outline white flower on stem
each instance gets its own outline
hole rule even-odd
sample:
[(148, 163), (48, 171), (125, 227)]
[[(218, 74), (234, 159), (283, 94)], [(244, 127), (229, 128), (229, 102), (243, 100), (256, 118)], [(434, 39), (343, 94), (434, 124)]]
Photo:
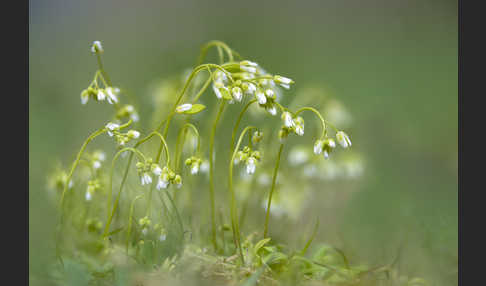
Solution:
[(114, 136), (113, 135), (113, 131), (118, 130), (120, 127), (120, 125), (115, 123), (110, 122), (105, 126), (108, 130), (108, 132), (107, 132), (110, 137)]
[(176, 107), (176, 112), (181, 113), (182, 113), (191, 109), (192, 108), (192, 104), (188, 103), (184, 104), (183, 104)]
[(293, 120), (292, 115), (291, 116), (290, 112), (283, 112), (281, 117), (284, 122), (284, 126), (288, 128), (291, 128), (296, 125), (295, 124)]
[(88, 102), (89, 98), (89, 92), (87, 90), (83, 90), (81, 93), (81, 103), (84, 105)]
[(118, 101), (117, 94), (119, 90), (120, 89), (116, 88), (108, 87), (107, 89), (106, 87), (107, 98), (107, 102), (108, 100), (109, 104), (117, 103)]
[(266, 89), (265, 93), (267, 98), (272, 99), (276, 99), (276, 97), (274, 91), (271, 89)]
[(295, 126), (295, 133), (300, 136), (303, 136), (304, 134), (304, 121), (302, 117), (298, 117), (294, 120)]
[(258, 90), (256, 93), (256, 99), (257, 99), (259, 104), (262, 105), (266, 104), (267, 100), (266, 96), (264, 94), (261, 90)]
[(158, 190), (165, 189), (168, 187), (169, 183), (169, 179), (168, 174), (164, 173), (159, 179), (156, 187)]
[(240, 62), (240, 69), (247, 72), (252, 73), (256, 73), (256, 67), (259, 65), (255, 63), (247, 60), (244, 61)]
[(91, 52), (96, 54), (98, 53), (102, 53), (104, 51), (100, 41), (94, 41), (91, 48)]
[(232, 95), (234, 99), (235, 100), (239, 102), (241, 102), (242, 98), (242, 91), (240, 87), (233, 87), (232, 90)]
[(257, 88), (256, 87), (253, 83), (248, 83), (248, 87), (247, 92), (249, 94), (254, 94), (252, 93), (256, 92)]
[(191, 166), (191, 174), (193, 174), (193, 175), (198, 173), (199, 171), (199, 164), (195, 162), (195, 164), (194, 162)]
[(221, 99), (223, 96), (220, 90), (220, 88), (224, 87), (224, 84), (222, 82), (216, 81), (215, 81), (212, 86), (213, 90), (215, 94), (218, 99)]
[(289, 89), (290, 88), (290, 84), (293, 83), (293, 80), (290, 79), (282, 76), (276, 75), (274, 77), (274, 81), (278, 84), (287, 89)]
[(255, 172), (256, 164), (256, 159), (252, 157), (249, 157), (246, 162), (246, 170), (248, 174), (253, 174)]
[(127, 133), (128, 138), (131, 139), (135, 139), (139, 138), (140, 134), (140, 132), (135, 130), (129, 130)]
[(275, 116), (277, 114), (277, 110), (275, 106), (276, 105), (271, 105), (271, 106), (266, 108), (267, 111), (273, 116)]
[(343, 148), (347, 148), (351, 146), (352, 145), (350, 140), (347, 134), (342, 131), (338, 131), (336, 134), (336, 138), (338, 142)]
[(99, 89), (97, 93), (97, 99), (98, 101), (102, 101), (105, 100), (106, 96), (102, 89)]
[(141, 176), (141, 184), (142, 186), (147, 184), (147, 185), (152, 183), (152, 179), (149, 173), (148, 172), (144, 172)]
[(314, 145), (314, 150), (313, 150), (316, 155), (318, 155), (322, 153), (323, 149), (323, 143), (324, 145), (323, 141), (319, 139), (319, 140), (316, 141)]
[(154, 164), (151, 165), (151, 170), (154, 175), (159, 176), (162, 174), (162, 169), (158, 166), (160, 165)]

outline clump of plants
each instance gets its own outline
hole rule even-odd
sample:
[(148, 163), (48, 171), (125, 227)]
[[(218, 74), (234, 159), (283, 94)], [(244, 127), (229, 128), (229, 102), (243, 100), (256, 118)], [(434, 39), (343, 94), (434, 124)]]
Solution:
[[(310, 106), (287, 107), (282, 103), (295, 82), (289, 77), (267, 72), (262, 65), (242, 56), (220, 41), (212, 41), (203, 46), (196, 66), (182, 76), (168, 80), (154, 104), (154, 127), (145, 133), (139, 123), (150, 120), (126, 96), (126, 91), (112, 81), (102, 62), (103, 45), (95, 40), (90, 50), (97, 60), (98, 67), (91, 82), (80, 94), (81, 104), (88, 108), (90, 104), (105, 104), (113, 113), (106, 123), (87, 137), (69, 168), (58, 167), (50, 177), (50, 185), (58, 204), (59, 220), (55, 235), (57, 263), (50, 274), (64, 285), (74, 276), (94, 284), (154, 285), (163, 281), (183, 284), (189, 281), (211, 281), (222, 284), (289, 284), (322, 282), (344, 285), (372, 285), (385, 280), (396, 285), (426, 285), (422, 279), (399, 276), (392, 264), (378, 267), (353, 266), (342, 251), (329, 245), (313, 242), (320, 223), (316, 221), (311, 232), (302, 234), (306, 238), (300, 248), (292, 249), (283, 242), (271, 237), (272, 215), (287, 213), (288, 209), (279, 204), (279, 210), (271, 210), (279, 180), (289, 180), (280, 173), (312, 163), (313, 170), (302, 174), (321, 178), (320, 165), (316, 161), (332, 160), (337, 148), (349, 149), (352, 145), (349, 135), (329, 122), (317, 108)], [(241, 231), (251, 204), (263, 206), (258, 225), (252, 224), (247, 232)], [(292, 149), (289, 166), (281, 166), (289, 137), (306, 137), (311, 137)], [(111, 146), (103, 150), (90, 150), (91, 142), (103, 137), (112, 140)], [(347, 163), (358, 161), (347, 158), (346, 172), (355, 178), (363, 169)], [(206, 63), (206, 57), (211, 48), (217, 52), (217, 63)], [(265, 196), (253, 192), (259, 188), (264, 188)], [(244, 124), (250, 116), (256, 124)], [(231, 129), (220, 127), (223, 120)], [(309, 122), (318, 122), (309, 131)], [(312, 242), (316, 252), (309, 252)]]

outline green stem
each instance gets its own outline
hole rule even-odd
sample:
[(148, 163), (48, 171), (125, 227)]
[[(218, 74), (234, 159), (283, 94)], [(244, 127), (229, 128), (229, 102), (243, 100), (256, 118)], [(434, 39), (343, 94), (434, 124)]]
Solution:
[(129, 242), (131, 231), (133, 213), (134, 209), (134, 205), (136, 201), (142, 197), (143, 197), (143, 194), (135, 197), (132, 201), (130, 208), (128, 225), (127, 230), (126, 247), (126, 251), (128, 255), (129, 246)]
[[(189, 123), (185, 123), (181, 128), (179, 131), (176, 141), (176, 147), (175, 162), (174, 171), (178, 171), (180, 163), (180, 158), (182, 154), (183, 146), (185, 142), (185, 137), (183, 132), (189, 128), (192, 129), (195, 134), (197, 138), (196, 154), (200, 153), (200, 138), (199, 133), (197, 129), (193, 124)], [(182, 138), (182, 142), (181, 144), (181, 140)]]
[(126, 147), (117, 152), (117, 153), (113, 159), (111, 169), (110, 176), (109, 189), (108, 210), (108, 217), (106, 225), (103, 233), (103, 237), (106, 237), (108, 234), (112, 219), (113, 219), (115, 213), (118, 206), (119, 200), (121, 196), (122, 189), (121, 187), (119, 191), (110, 215), (109, 210), (111, 206), (112, 186), (113, 176), (115, 164), (117, 160), (122, 153), (126, 151), (131, 151), (132, 153), (136, 153), (145, 162), (145, 158), (143, 154), (138, 150), (134, 148), (130, 147)]
[(165, 193), (169, 200), (172, 205), (173, 208), (175, 213), (176, 213), (176, 217), (178, 221), (181, 233), (181, 237), (183, 237), (184, 233), (184, 230), (182, 220), (179, 212), (171, 196), (168, 191), (165, 191)]
[[(325, 138), (326, 130), (326, 122), (321, 115), (317, 110), (311, 107), (303, 107), (301, 108), (295, 112), (295, 116), (297, 116), (302, 112), (306, 110), (313, 112), (316, 116), (317, 115), (321, 122), (322, 126), (322, 131), (321, 140), (324, 136)], [(332, 127), (335, 129), (332, 125), (331, 127)]]
[(234, 61), (233, 60), (233, 53), (238, 54), (235, 52), (224, 43), (220, 41), (214, 40), (207, 43), (201, 48), (201, 52), (197, 63), (198, 65), (202, 63), (210, 47), (215, 46), (219, 48), (223, 48), (227, 54), (230, 62)]
[(112, 83), (107, 73), (105, 72), (102, 61), (101, 56), (98, 52), (97, 54), (97, 58), (99, 69), (100, 70), (103, 77), (107, 82), (109, 86), (112, 86)]
[(248, 131), (252, 129), (256, 129), (256, 127), (248, 126), (242, 132), (240, 136), (235, 149), (234, 150), (229, 163), (229, 180), (230, 202), (230, 211), (232, 223), (233, 232), (235, 247), (239, 249), (239, 254), (242, 262), (244, 265), (244, 259), (241, 246), (240, 237), (239, 227), (237, 215), (237, 211), (235, 194), (233, 188), (233, 170), (234, 160), (237, 152), (241, 144), (242, 140), (244, 136)]
[(233, 150), (234, 146), (234, 143), (237, 131), (239, 127), (239, 125), (245, 113), (250, 106), (258, 100), (254, 99), (248, 102), (241, 111), (236, 122), (232, 132), (232, 137), (231, 141), (230, 150)]
[(267, 238), (268, 230), (269, 217), (270, 213), (271, 203), (272, 197), (275, 187), (277, 176), (279, 165), (281, 155), (284, 145), (285, 144), (280, 144), (279, 150), (276, 163), (274, 170), (272, 181), (271, 189), (269, 194), (267, 206), (265, 222), (264, 229), (264, 238)]
[(211, 229), (212, 241), (215, 251), (217, 250), (216, 232), (215, 213), (215, 209), (214, 186), (214, 142), (217, 125), (224, 110), (226, 101), (225, 100), (221, 100), (219, 109), (215, 120), (212, 127), (210, 138), (209, 162), (209, 179), (210, 183), (209, 185), (210, 197), (211, 225)]

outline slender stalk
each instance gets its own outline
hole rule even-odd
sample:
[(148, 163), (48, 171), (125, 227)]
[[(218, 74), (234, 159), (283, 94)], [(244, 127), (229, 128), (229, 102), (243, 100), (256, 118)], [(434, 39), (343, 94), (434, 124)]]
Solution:
[(210, 138), (209, 162), (209, 183), (210, 201), (211, 231), (212, 241), (215, 251), (217, 250), (216, 230), (215, 213), (215, 209), (214, 186), (214, 142), (216, 131), (217, 126), (221, 116), (224, 110), (226, 101), (225, 100), (221, 100), (219, 109), (212, 127)]
[[(126, 151), (130, 151), (139, 155), (142, 160), (145, 161), (145, 158), (143, 154), (138, 150), (134, 148), (130, 147), (127, 147), (123, 149), (117, 152), (117, 153), (113, 159), (111, 168), (110, 177), (109, 192), (110, 190), (110, 198), (111, 198), (112, 190), (112, 185), (113, 175), (115, 164), (117, 160), (122, 153)], [(112, 214), (108, 213), (108, 217), (106, 225), (103, 233), (103, 237), (107, 237), (111, 223), (118, 206), (119, 200), (121, 196), (122, 188), (120, 188), (112, 210), (111, 213)], [(110, 203), (111, 199), (110, 199), (108, 203), (110, 206)]]
[(233, 150), (234, 146), (234, 143), (237, 131), (239, 127), (239, 125), (245, 113), (250, 106), (258, 100), (254, 99), (248, 102), (241, 111), (236, 122), (232, 132), (232, 138), (230, 148), (230, 150)]
[(278, 171), (281, 154), (284, 146), (284, 144), (280, 144), (279, 151), (277, 157), (276, 165), (275, 166), (273, 175), (271, 188), (268, 199), (266, 214), (264, 229), (264, 238), (267, 238), (268, 231), (268, 227), (270, 211), (272, 197), (275, 187)]
[(180, 158), (182, 154), (182, 151), (185, 140), (185, 132), (183, 132), (188, 130), (186, 129), (192, 129), (197, 138), (196, 154), (200, 152), (200, 138), (199, 133), (197, 129), (193, 124), (189, 123), (185, 123), (181, 128), (179, 131), (176, 141), (176, 147), (175, 160), (174, 171), (178, 171), (180, 163)]
[(252, 129), (256, 129), (256, 127), (248, 126), (242, 132), (240, 136), (235, 149), (234, 150), (229, 163), (229, 180), (230, 202), (230, 211), (232, 223), (233, 232), (235, 247), (239, 249), (240, 259), (244, 265), (244, 258), (241, 247), (239, 227), (237, 215), (237, 211), (235, 195), (233, 187), (233, 170), (234, 160), (237, 152), (241, 144), (242, 140), (244, 136), (248, 131)]
[(176, 217), (180, 228), (181, 234), (182, 237), (184, 233), (183, 223), (179, 212), (171, 196), (168, 191), (165, 191), (165, 193), (169, 200), (172, 205), (173, 208), (175, 213), (176, 213)]
[[(326, 122), (321, 115), (317, 110), (311, 107), (303, 107), (296, 111), (295, 114), (296, 116), (300, 114), (302, 112), (307, 110), (312, 112), (320, 119), (322, 127), (322, 133), (321, 138), (325, 137), (326, 131)], [(330, 125), (330, 126), (336, 130), (334, 127)]]
[(143, 197), (143, 194), (135, 197), (132, 201), (130, 208), (128, 224), (127, 230), (126, 247), (126, 251), (128, 255), (129, 246), (129, 242), (131, 231), (132, 222), (134, 207), (135, 202), (142, 197)]

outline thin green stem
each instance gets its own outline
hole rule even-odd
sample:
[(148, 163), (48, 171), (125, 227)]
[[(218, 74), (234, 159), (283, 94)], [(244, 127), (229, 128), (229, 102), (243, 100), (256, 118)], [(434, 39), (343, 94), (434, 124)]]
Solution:
[[(295, 112), (295, 116), (297, 116), (302, 112), (306, 110), (313, 112), (316, 116), (317, 115), (321, 122), (322, 126), (322, 131), (321, 140), (326, 134), (326, 125), (325, 121), (319, 112), (315, 109), (311, 107), (303, 107), (301, 108)], [(333, 127), (332, 125), (331, 127)]]
[(202, 46), (199, 58), (197, 63), (198, 65), (202, 63), (203, 62), (210, 47), (216, 46), (218, 49), (223, 48), (227, 54), (230, 62), (234, 61), (233, 60), (233, 53), (235, 53), (231, 48), (221, 41), (214, 40), (207, 43), (203, 46)]
[(239, 138), (236, 146), (231, 157), (229, 164), (229, 180), (230, 202), (230, 210), (235, 246), (239, 251), (240, 259), (244, 265), (244, 257), (242, 251), (240, 239), (239, 222), (238, 224), (237, 211), (235, 194), (233, 188), (233, 170), (234, 160), (237, 152), (241, 144), (242, 140), (244, 136), (249, 130), (256, 129), (256, 127), (248, 126), (242, 132)]
[(248, 102), (241, 111), (238, 117), (232, 132), (232, 137), (231, 141), (230, 150), (233, 150), (234, 146), (234, 143), (237, 131), (239, 127), (239, 125), (245, 113), (250, 106), (258, 100), (254, 99)]
[[(181, 128), (179, 131), (176, 141), (176, 146), (175, 163), (174, 170), (177, 172), (179, 168), (180, 162), (180, 158), (182, 154), (183, 146), (185, 142), (185, 136), (183, 138), (184, 133), (183, 132), (188, 129), (194, 130), (193, 131), (197, 138), (197, 144), (195, 152), (198, 154), (200, 153), (200, 138), (199, 133), (197, 129), (193, 124), (189, 123), (185, 123)], [(182, 138), (182, 143), (181, 141)]]
[(277, 157), (276, 165), (275, 166), (273, 175), (271, 188), (268, 199), (267, 206), (265, 221), (264, 230), (264, 238), (267, 238), (268, 230), (269, 219), (271, 204), (272, 197), (275, 187), (278, 171), (281, 154), (283, 150), (284, 144), (280, 144), (279, 151)]
[(107, 73), (105, 72), (102, 61), (101, 56), (98, 52), (97, 55), (97, 60), (99, 68), (104, 79), (106, 79), (107, 82), (109, 86), (113, 86), (112, 85), (111, 81)]
[(120, 197), (121, 197), (122, 188), (121, 187), (119, 191), (110, 215), (109, 210), (111, 206), (112, 187), (113, 175), (116, 161), (123, 152), (130, 151), (136, 154), (144, 161), (146, 160), (143, 154), (138, 150), (134, 148), (130, 147), (126, 147), (117, 152), (112, 161), (109, 184), (109, 188), (108, 209), (108, 217), (106, 225), (103, 233), (103, 237), (107, 237), (111, 223), (118, 206)]
[(173, 200), (171, 195), (170, 195), (168, 191), (165, 191), (165, 193), (169, 200), (172, 205), (173, 208), (175, 213), (176, 213), (176, 217), (180, 228), (181, 234), (182, 237), (184, 234), (184, 229), (182, 220), (179, 212)]
[(217, 250), (216, 230), (215, 213), (215, 209), (214, 186), (214, 142), (217, 126), (221, 116), (224, 110), (226, 101), (225, 100), (221, 100), (218, 112), (212, 127), (210, 138), (209, 162), (209, 181), (210, 203), (211, 229), (212, 241), (215, 251)]
[(135, 202), (139, 199), (145, 195), (142, 194), (137, 196), (132, 200), (132, 202), (130, 208), (128, 224), (127, 230), (126, 247), (126, 251), (128, 255), (129, 246), (129, 242), (130, 238), (133, 214)]

